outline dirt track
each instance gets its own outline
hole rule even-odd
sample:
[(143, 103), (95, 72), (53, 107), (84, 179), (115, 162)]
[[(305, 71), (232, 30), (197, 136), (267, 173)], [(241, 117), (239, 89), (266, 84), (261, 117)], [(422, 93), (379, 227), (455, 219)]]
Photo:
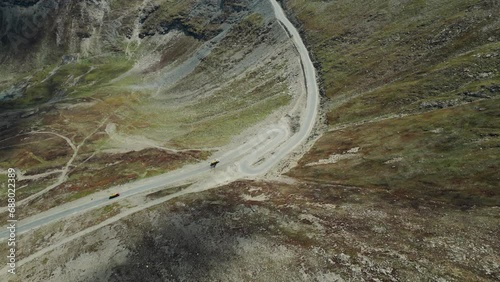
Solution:
[[(132, 213), (166, 200), (185, 194), (203, 191), (242, 178), (257, 178), (266, 174), (280, 162), (287, 158), (289, 154), (308, 139), (316, 122), (319, 102), (319, 95), (315, 71), (307, 50), (298, 32), (285, 16), (280, 6), (275, 0), (271, 0), (277, 18), (291, 37), (300, 55), (306, 86), (306, 106), (300, 110), (301, 115), (299, 131), (291, 133), (289, 120), (285, 118), (277, 119), (274, 124), (253, 128), (255, 133), (242, 144), (232, 144), (214, 156), (222, 161), (215, 171), (210, 169), (206, 163), (188, 166), (176, 171), (109, 189), (47, 211), (19, 222), (18, 227), (18, 234), (37, 228), (51, 222), (93, 209), (105, 206), (111, 202), (107, 198), (109, 193), (120, 192), (121, 196), (118, 200), (168, 186), (174, 186), (185, 183), (196, 183), (188, 188), (158, 201), (151, 202), (146, 205), (130, 210), (126, 213), (76, 234), (54, 246), (45, 249), (19, 262), (18, 267), (27, 262), (62, 244), (79, 237)], [(6, 231), (1, 231), (0, 238), (6, 238)], [(296, 106), (304, 105), (299, 98)]]

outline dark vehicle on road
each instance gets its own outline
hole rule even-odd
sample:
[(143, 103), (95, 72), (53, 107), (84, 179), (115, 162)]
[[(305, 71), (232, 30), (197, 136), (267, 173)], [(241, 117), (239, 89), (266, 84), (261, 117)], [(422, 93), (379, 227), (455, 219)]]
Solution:
[(214, 161), (210, 162), (210, 166), (211, 168), (215, 168), (216, 166), (220, 161), (218, 160), (212, 160)]
[(110, 194), (109, 199), (112, 199), (117, 197), (121, 195), (118, 193), (116, 193), (111, 195)]

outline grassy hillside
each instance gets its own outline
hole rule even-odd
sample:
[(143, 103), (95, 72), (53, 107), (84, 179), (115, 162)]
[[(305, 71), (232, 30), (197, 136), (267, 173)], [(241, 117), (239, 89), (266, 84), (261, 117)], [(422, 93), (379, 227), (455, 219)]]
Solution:
[[(500, 73), (498, 67), (500, 63), (500, 21), (497, 16), (500, 7), (493, 1), (312, 1), (290, 0), (283, 2), (299, 24), (319, 67), (327, 102), (327, 119), (331, 131), (325, 134), (290, 175), (313, 181), (385, 188), (408, 197), (429, 198), (467, 206), (500, 204), (499, 178), (500, 134)], [(345, 157), (346, 151), (358, 147), (359, 152)], [(335, 153), (344, 156), (334, 163)]]
[[(282, 0), (299, 25), (318, 66), (323, 87), (328, 129), (289, 174), (296, 179), (284, 181), (238, 181), (204, 192), (183, 194), (183, 187), (155, 192), (144, 198), (175, 197), (161, 204), (128, 216), (44, 254), (43, 258), (30, 260), (15, 281), (28, 281), (34, 277), (64, 281), (188, 280), (193, 281), (500, 281), (500, 262), (499, 163), (500, 147), (498, 7), (495, 1), (424, 1), (416, 0), (374, 1)], [(185, 11), (193, 1), (164, 0), (167, 6), (150, 5), (141, 10), (141, 27), (134, 32), (146, 42), (129, 49), (144, 48), (160, 59), (119, 84), (73, 84), (80, 106), (70, 104), (48, 113), (36, 124), (70, 137), (83, 146), (65, 183), (47, 194), (47, 200), (19, 209), (26, 214), (76, 198), (102, 187), (156, 174), (187, 162), (206, 158), (210, 151), (192, 151), (173, 154), (159, 147), (132, 152), (101, 152), (101, 149), (118, 148), (124, 144), (142, 145), (155, 141), (163, 147), (221, 146), (235, 133), (267, 116), (269, 112), (290, 102), (286, 84), (295, 79), (290, 52), (286, 44), (275, 46), (280, 25), (265, 23), (265, 13), (244, 16), (189, 76), (153, 95), (147, 86), (163, 68), (167, 69), (192, 52), (186, 49), (218, 29), (213, 23), (225, 18), (205, 19), (203, 13), (209, 10)], [(73, 152), (59, 136), (24, 135), (0, 143), (0, 154), (9, 151), (17, 166), (35, 174), (61, 167)], [(19, 259), (128, 209), (136, 208), (132, 202), (124, 202), (41, 228), (22, 237)], [(157, 39), (172, 26), (182, 27), (183, 33), (156, 54)], [(39, 86), (89, 71), (84, 61), (70, 71), (65, 68)], [(21, 191), (22, 198), (54, 182), (47, 177)], [(132, 1), (111, 0), (112, 11), (125, 11)], [(223, 11), (244, 9), (242, 0), (226, 1)], [(116, 75), (129, 65), (117, 59)], [(46, 144), (13, 148), (18, 144)], [(86, 74), (101, 77), (98, 69)], [(11, 164), (0, 157), (0, 166)], [(53, 147), (66, 148), (55, 152)]]
[[(225, 145), (236, 135), (267, 118), (270, 114), (294, 100), (289, 88), (295, 72), (301, 71), (299, 63), (288, 59), (294, 56), (292, 45), (268, 8), (259, 10), (252, 6), (253, 1), (227, 1), (218, 6), (201, 0), (185, 1), (162, 0), (153, 2), (114, 0), (94, 2), (58, 1), (58, 5), (27, 5), (25, 1), (0, 4), (1, 13), (6, 16), (0, 39), (0, 60), (2, 67), (0, 74), (0, 173), (12, 166), (27, 177), (18, 181), (24, 188), (18, 194), (18, 202), (42, 190), (50, 201), (39, 197), (22, 209), (25, 216), (118, 184), (163, 173), (186, 164), (205, 160), (213, 152), (212, 148)], [(37, 19), (31, 36), (23, 31)], [(6, 191), (0, 193), (0, 200), (6, 197)], [(24, 39), (17, 43), (12, 38)]]

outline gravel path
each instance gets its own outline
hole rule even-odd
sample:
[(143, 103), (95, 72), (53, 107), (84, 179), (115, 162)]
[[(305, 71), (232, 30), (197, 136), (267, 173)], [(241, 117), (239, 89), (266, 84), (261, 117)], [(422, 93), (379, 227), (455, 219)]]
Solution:
[[(178, 170), (154, 177), (114, 187), (57, 207), (18, 222), (17, 235), (25, 232), (78, 213), (102, 207), (112, 202), (142, 193), (168, 186), (174, 186), (186, 183), (196, 183), (183, 191), (170, 195), (167, 200), (185, 194), (203, 191), (242, 178), (256, 178), (264, 175), (306, 141), (310, 136), (317, 118), (319, 103), (319, 94), (315, 70), (306, 48), (298, 32), (286, 17), (282, 9), (275, 0), (270, 0), (275, 12), (276, 17), (291, 37), (299, 53), (306, 84), (307, 101), (300, 120), (300, 129), (292, 134), (289, 122), (284, 118), (275, 123), (259, 129), (257, 134), (247, 140), (242, 144), (233, 144), (231, 149), (218, 153), (213, 157), (223, 160), (216, 169), (210, 169), (207, 163), (186, 166)], [(44, 250), (18, 262), (18, 266), (39, 256), (48, 250)], [(120, 197), (112, 201), (108, 200), (108, 195), (119, 191)], [(2, 228), (0, 236), (4, 241), (8, 234), (6, 228)], [(85, 230), (74, 235), (71, 239), (87, 234), (89, 230)], [(94, 230), (103, 224), (111, 224), (109, 220), (90, 228)], [(153, 203), (149, 203), (139, 209), (147, 208)], [(116, 221), (122, 216), (112, 218)]]

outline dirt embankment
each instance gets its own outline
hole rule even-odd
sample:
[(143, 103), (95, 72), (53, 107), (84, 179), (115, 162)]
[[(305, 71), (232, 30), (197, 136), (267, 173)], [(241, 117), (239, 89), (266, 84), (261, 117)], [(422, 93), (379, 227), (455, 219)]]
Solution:
[[(465, 212), (425, 203), (413, 208), (401, 198), (397, 200), (383, 190), (366, 190), (354, 187), (310, 184), (290, 184), (267, 182), (236, 182), (227, 186), (201, 193), (184, 196), (128, 217), (67, 244), (23, 266), (22, 278), (31, 277), (46, 281), (76, 280), (83, 281), (133, 281), (140, 279), (151, 281), (203, 280), (208, 281), (230, 280), (235, 281), (312, 281), (385, 280), (392, 281), (411, 280), (492, 281), (499, 278), (497, 237), (491, 235), (499, 231), (495, 208), (481, 208)], [(106, 264), (102, 263), (102, 257), (110, 257)]]

